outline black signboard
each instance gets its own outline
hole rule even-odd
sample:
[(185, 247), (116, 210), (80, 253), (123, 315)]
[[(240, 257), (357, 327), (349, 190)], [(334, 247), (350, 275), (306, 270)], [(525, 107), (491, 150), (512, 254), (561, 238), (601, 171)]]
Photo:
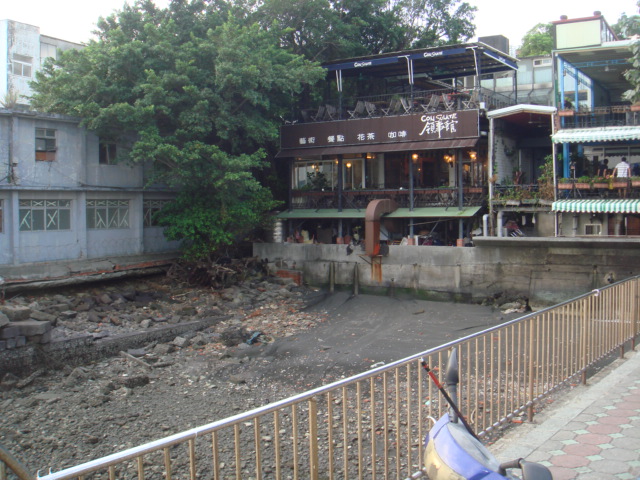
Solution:
[(447, 111), (431, 113), (323, 122), (286, 125), (281, 128), (281, 150), (293, 149), (318, 148), (362, 145), (397, 144), (400, 149), (402, 143), (428, 141), (448, 140), (479, 137), (479, 114), (478, 110), (467, 110), (463, 111)]

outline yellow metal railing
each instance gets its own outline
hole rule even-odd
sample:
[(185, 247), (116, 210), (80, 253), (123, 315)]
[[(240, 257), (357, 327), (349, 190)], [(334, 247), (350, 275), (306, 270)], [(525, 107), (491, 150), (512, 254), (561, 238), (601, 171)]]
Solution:
[(623, 353), (626, 345), (634, 349), (638, 328), (638, 277), (596, 290), (572, 300), (408, 358), (251, 411), (42, 477), (47, 480), (62, 479), (187, 478), (322, 479), (401, 479), (422, 468), (423, 441), (429, 427), (429, 417), (438, 418), (447, 407), (419, 364), (422, 357), (441, 374), (451, 347), (458, 346), (460, 359), (460, 408), (481, 438), (517, 417), (532, 419), (541, 399), (570, 380), (586, 380), (587, 368), (613, 353)]

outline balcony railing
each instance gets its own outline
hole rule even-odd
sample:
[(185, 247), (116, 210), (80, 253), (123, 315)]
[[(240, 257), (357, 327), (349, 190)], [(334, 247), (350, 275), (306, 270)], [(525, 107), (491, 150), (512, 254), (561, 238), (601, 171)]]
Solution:
[(314, 108), (308, 109), (302, 109), (299, 116), (293, 119), (287, 119), (285, 123), (329, 121), (411, 114), (416, 113), (428, 113), (480, 109), (491, 110), (513, 105), (513, 101), (508, 97), (497, 93), (485, 88), (479, 88), (455, 90), (450, 88), (437, 90), (423, 90), (398, 94), (371, 95), (328, 100)]
[(640, 198), (640, 177), (602, 179), (597, 176), (592, 178), (562, 179), (558, 180), (558, 198), (592, 198), (596, 199), (601, 198)]
[(592, 109), (585, 109), (581, 108), (577, 110), (571, 109), (559, 110), (558, 115), (560, 122), (559, 128), (590, 128), (620, 126), (640, 125), (640, 111), (635, 111), (635, 106), (627, 105), (608, 106), (596, 107)]
[[(382, 189), (380, 190), (362, 190), (344, 191), (342, 198), (342, 208), (349, 209), (358, 209), (365, 210), (368, 204), (373, 200), (384, 198), (389, 198), (395, 201), (399, 208), (410, 208), (410, 189)], [(458, 189), (453, 187), (445, 188), (419, 188), (413, 190), (413, 204), (414, 208), (425, 207), (453, 207), (458, 205)], [(338, 193), (333, 191), (328, 192), (316, 191), (294, 191), (293, 196), (293, 209), (315, 209), (338, 208), (339, 203)], [(481, 206), (486, 199), (487, 191), (482, 187), (463, 187), (463, 206)]]

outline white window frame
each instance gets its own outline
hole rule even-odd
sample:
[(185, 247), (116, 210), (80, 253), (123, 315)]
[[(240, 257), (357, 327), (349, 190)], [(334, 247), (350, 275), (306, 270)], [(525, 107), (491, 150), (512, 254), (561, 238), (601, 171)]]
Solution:
[(87, 229), (97, 230), (116, 229), (126, 229), (130, 228), (129, 218), (130, 200), (87, 200), (86, 202), (86, 209)]
[(143, 226), (146, 228), (158, 227), (160, 226), (154, 219), (154, 215), (161, 210), (172, 200), (164, 199), (147, 199), (143, 201)]
[(33, 65), (33, 57), (13, 53), (12, 58), (11, 73), (18, 76), (30, 78), (32, 77)]
[(40, 161), (51, 162), (56, 160), (57, 144), (57, 131), (53, 129), (36, 127), (35, 132), (35, 157), (36, 161)]
[(71, 200), (46, 200), (24, 199), (19, 201), (19, 231), (66, 231), (71, 230)]

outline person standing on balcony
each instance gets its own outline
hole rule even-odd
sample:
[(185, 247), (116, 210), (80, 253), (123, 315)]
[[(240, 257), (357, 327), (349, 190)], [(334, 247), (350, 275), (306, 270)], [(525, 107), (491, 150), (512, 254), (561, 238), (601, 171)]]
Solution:
[(602, 176), (600, 177), (606, 178), (610, 175), (611, 171), (609, 169), (609, 159), (605, 158), (599, 166), (597, 172), (597, 176)]
[(619, 178), (627, 178), (629, 177), (630, 169), (630, 165), (626, 162), (626, 157), (622, 157), (621, 162), (617, 165), (616, 166), (613, 171), (613, 176)]

